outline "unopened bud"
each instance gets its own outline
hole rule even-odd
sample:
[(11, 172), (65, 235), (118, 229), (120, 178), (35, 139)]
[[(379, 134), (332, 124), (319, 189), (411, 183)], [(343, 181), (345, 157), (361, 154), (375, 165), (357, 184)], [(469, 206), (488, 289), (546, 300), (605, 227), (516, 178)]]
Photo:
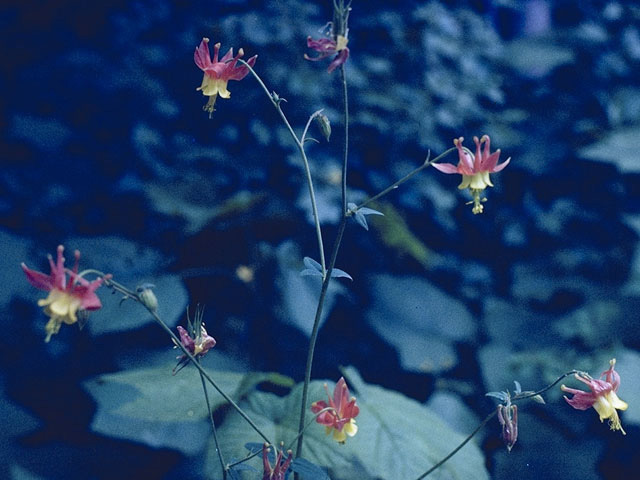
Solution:
[(517, 406), (509, 403), (506, 405), (498, 405), (497, 415), (498, 413), (498, 419), (502, 427), (502, 438), (509, 452), (517, 441), (518, 432), (517, 417)]
[(145, 283), (137, 287), (136, 291), (137, 291), (139, 301), (147, 308), (152, 312), (156, 312), (158, 307), (158, 301), (152, 289), (155, 287), (154, 285), (149, 283)]
[(327, 116), (321, 113), (316, 115), (316, 120), (318, 123), (322, 133), (326, 140), (329, 141), (331, 133), (331, 125), (329, 120)]

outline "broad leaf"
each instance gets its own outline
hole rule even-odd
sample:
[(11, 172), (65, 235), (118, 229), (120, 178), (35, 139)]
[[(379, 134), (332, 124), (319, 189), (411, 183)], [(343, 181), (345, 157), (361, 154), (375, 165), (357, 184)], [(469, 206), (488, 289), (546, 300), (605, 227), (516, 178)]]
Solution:
[[(170, 447), (189, 453), (195, 453), (203, 446), (209, 436), (208, 413), (199, 374), (195, 368), (186, 368), (174, 376), (170, 375), (172, 365), (164, 367), (144, 368), (103, 375), (87, 381), (84, 386), (97, 402), (98, 408), (92, 423), (92, 430), (107, 435), (137, 441), (158, 447)], [(225, 393), (237, 400), (250, 391), (259, 383), (273, 379), (275, 383), (287, 385), (286, 377), (264, 373), (241, 373), (222, 371), (207, 371)], [(209, 397), (212, 408), (218, 408), (227, 402), (209, 385)]]
[[(425, 406), (399, 393), (354, 380), (353, 385), (360, 385), (356, 394), (361, 411), (356, 420), (359, 428), (358, 434), (342, 445), (336, 443), (331, 435), (327, 436), (323, 426), (312, 423), (306, 431), (303, 457), (314, 464), (328, 468), (330, 477), (334, 480), (347, 479), (416, 478), (441, 459), (462, 442), (465, 437), (454, 432)], [(280, 397), (269, 393), (254, 391), (241, 405), (263, 432), (274, 442), (285, 441), (285, 449), (296, 436), (302, 385), (297, 385), (287, 397)], [(447, 479), (483, 480), (488, 478), (481, 451), (471, 442), (439, 469), (437, 479)], [(222, 449), (227, 459), (241, 459), (247, 454), (244, 446), (247, 441), (260, 439), (241, 417), (232, 413), (219, 429), (219, 437), (222, 443)], [(309, 402), (327, 398), (322, 381), (313, 381), (310, 386)], [(220, 478), (219, 465), (214, 453), (208, 453), (207, 474), (214, 478)], [(350, 371), (349, 378), (355, 377), (355, 373)], [(260, 460), (252, 459), (257, 466)], [(308, 421), (312, 418), (309, 410)]]

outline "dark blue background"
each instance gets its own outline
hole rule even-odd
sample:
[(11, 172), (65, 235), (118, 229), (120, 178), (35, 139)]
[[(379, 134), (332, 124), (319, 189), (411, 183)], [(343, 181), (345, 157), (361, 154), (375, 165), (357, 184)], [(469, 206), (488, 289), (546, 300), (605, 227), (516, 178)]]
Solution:
[[(457, 192), (458, 178), (427, 170), (384, 199), (385, 218), (370, 218), (369, 232), (350, 222), (337, 265), (354, 276), (354, 283), (341, 282), (318, 343), (315, 378), (338, 378), (338, 366), (352, 364), (369, 380), (427, 402), (465, 433), (494, 406), (483, 393), (510, 388), (516, 379), (527, 389), (538, 389), (563, 372), (578, 367), (598, 374), (616, 354), (623, 377), (620, 396), (630, 404), (624, 437), (600, 424), (594, 411), (581, 413), (566, 406), (555, 389), (547, 406), (522, 405), (520, 440), (509, 456), (500, 442), (498, 424), (488, 426), (481, 440), (493, 478), (630, 478), (637, 469), (637, 389), (624, 390), (640, 373), (638, 232), (640, 228), (638, 141), (640, 130), (640, 11), (630, 2), (353, 2), (347, 72), (351, 98), (350, 202), (365, 199), (450, 145), (454, 137), (488, 134), (512, 164), (493, 178), (484, 215), (472, 216), (467, 192)], [(218, 342), (215, 362), (231, 361), (236, 368), (279, 371), (301, 381), (307, 341), (299, 320), (314, 302), (297, 276), (303, 256), (318, 257), (302, 171), (293, 145), (266, 96), (252, 78), (230, 83), (231, 100), (219, 99), (212, 120), (200, 109), (207, 100), (195, 89), (202, 80), (191, 54), (203, 36), (259, 57), (255, 68), (269, 87), (287, 99), (284, 109), (299, 133), (312, 112), (323, 107), (334, 127), (330, 144), (309, 145), (327, 246), (332, 244), (337, 221), (342, 120), (338, 73), (327, 74), (325, 64), (304, 61), (306, 35), (315, 35), (331, 16), (329, 5), (293, 0), (268, 2), (231, 0), (211, 2), (5, 2), (0, 12), (1, 64), (0, 246), (2, 253), (2, 334), (0, 352), (4, 423), (0, 475), (9, 478), (199, 478), (199, 462), (178, 452), (91, 432), (96, 405), (80, 383), (99, 374), (173, 359), (165, 334), (149, 323), (99, 326), (108, 319), (94, 313), (89, 331), (66, 327), (47, 346), (42, 343), (44, 318), (18, 264), (46, 270), (45, 256), (63, 242), (69, 251), (82, 245), (83, 265), (110, 271), (131, 285), (169, 273), (181, 278), (191, 304), (206, 303), (206, 323)], [(183, 292), (159, 292), (160, 304), (186, 302)], [(254, 278), (242, 280), (236, 270), (248, 265)], [(461, 317), (446, 317), (461, 308)]]

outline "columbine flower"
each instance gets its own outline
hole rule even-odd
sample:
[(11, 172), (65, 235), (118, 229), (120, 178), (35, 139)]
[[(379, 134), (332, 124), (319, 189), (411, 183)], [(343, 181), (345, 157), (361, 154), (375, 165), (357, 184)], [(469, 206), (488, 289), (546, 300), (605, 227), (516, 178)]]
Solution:
[(47, 298), (38, 300), (38, 305), (44, 308), (44, 312), (50, 319), (45, 327), (46, 335), (45, 342), (49, 342), (52, 335), (58, 333), (62, 324), (73, 324), (78, 322), (78, 315), (82, 316), (89, 311), (101, 309), (101, 303), (95, 292), (102, 283), (103, 279), (99, 278), (90, 282), (78, 275), (80, 253), (77, 249), (74, 254), (75, 258), (75, 264), (72, 271), (64, 267), (65, 259), (63, 255), (64, 248), (61, 244), (57, 249), (57, 258), (55, 263), (49, 254), (49, 260), (51, 271), (49, 275), (29, 269), (23, 262), (21, 266), (30, 284), (39, 289), (49, 292)]
[(354, 418), (359, 414), (359, 407), (357, 406), (355, 397), (349, 397), (349, 390), (343, 377), (342, 376), (336, 385), (332, 398), (329, 392), (327, 384), (324, 385), (328, 397), (329, 403), (322, 401), (317, 401), (312, 404), (311, 411), (315, 414), (326, 408), (331, 408), (319, 414), (316, 420), (319, 423), (325, 425), (327, 435), (333, 430), (333, 437), (338, 443), (345, 443), (347, 436), (353, 436), (357, 433), (358, 429)]
[[(490, 149), (490, 139), (488, 135), (484, 135), (480, 140), (476, 137), (473, 138), (476, 145), (476, 151), (475, 156), (468, 148), (461, 146), (464, 138), (460, 137), (454, 140), (454, 145), (458, 148), (459, 162), (457, 166), (449, 163), (433, 163), (432, 165), (438, 170), (448, 174), (462, 174), (462, 180), (458, 188), (461, 189), (469, 188), (472, 194), (474, 207), (472, 211), (475, 215), (483, 212), (482, 202), (486, 201), (486, 198), (481, 198), (480, 196), (483, 190), (488, 186), (493, 187), (490, 179), (489, 174), (498, 172), (504, 169), (510, 161), (510, 158), (501, 164), (497, 164), (500, 154), (500, 149), (491, 154)], [(481, 153), (481, 143), (485, 143), (484, 148)]]
[(304, 58), (311, 61), (318, 61), (334, 54), (337, 54), (326, 70), (330, 73), (338, 67), (346, 62), (349, 56), (348, 39), (347, 37), (341, 35), (337, 35), (335, 40), (331, 38), (322, 38), (315, 40), (310, 35), (307, 39), (307, 46), (320, 54), (315, 57), (311, 57), (305, 53)]
[(265, 443), (262, 449), (264, 474), (263, 472), (263, 480), (285, 480), (285, 475), (292, 461), (293, 454), (291, 450), (287, 450), (287, 458), (283, 461), (284, 453), (282, 448), (279, 450), (276, 458), (274, 467), (272, 469), (268, 456), (270, 450), (269, 445)]
[(563, 385), (561, 387), (562, 391), (573, 394), (573, 398), (564, 397), (567, 402), (574, 408), (580, 410), (586, 410), (592, 406), (597, 412), (602, 423), (606, 419), (608, 419), (611, 430), (620, 430), (622, 434), (626, 434), (621, 425), (620, 419), (616, 410), (626, 410), (628, 406), (624, 401), (620, 400), (616, 393), (620, 384), (620, 375), (613, 369), (617, 360), (613, 359), (610, 362), (610, 368), (600, 375), (606, 379), (594, 379), (585, 373), (575, 374), (576, 378), (589, 386), (590, 392), (570, 388)]
[[(208, 334), (202, 321), (203, 317), (203, 308), (197, 307), (193, 323), (188, 317), (187, 322), (187, 330), (181, 326), (177, 327), (180, 339), (180, 343), (190, 352), (192, 356), (199, 358), (203, 356), (212, 348), (216, 345), (216, 340)], [(184, 354), (177, 357), (178, 363), (173, 370), (174, 375), (189, 363), (189, 358)]]
[(344, 0), (334, 1), (334, 18), (333, 22), (329, 22), (325, 28), (326, 36), (316, 40), (309, 36), (307, 39), (307, 46), (320, 54), (312, 58), (305, 53), (304, 58), (311, 61), (317, 61), (322, 60), (332, 55), (337, 55), (329, 65), (327, 69), (329, 73), (345, 63), (349, 57), (348, 38), (348, 20), (350, 9), (350, 1), (345, 5)]
[[(249, 73), (249, 69), (246, 65), (236, 66), (237, 62), (244, 54), (242, 47), (234, 58), (232, 48), (218, 61), (218, 55), (221, 44), (216, 42), (212, 61), (208, 47), (209, 39), (204, 37), (199, 46), (195, 49), (194, 56), (194, 60), (196, 64), (204, 73), (202, 84), (197, 90), (202, 91), (203, 95), (208, 96), (209, 100), (203, 109), (208, 112), (210, 117), (214, 110), (214, 106), (218, 95), (226, 99), (230, 98), (230, 93), (227, 89), (227, 84), (229, 80), (241, 80)], [(248, 66), (253, 67), (257, 58), (256, 54), (247, 61)]]
[(509, 453), (517, 440), (518, 433), (517, 412), (517, 406), (507, 401), (506, 405), (499, 404), (497, 408), (498, 420), (502, 427), (502, 438), (506, 445)]

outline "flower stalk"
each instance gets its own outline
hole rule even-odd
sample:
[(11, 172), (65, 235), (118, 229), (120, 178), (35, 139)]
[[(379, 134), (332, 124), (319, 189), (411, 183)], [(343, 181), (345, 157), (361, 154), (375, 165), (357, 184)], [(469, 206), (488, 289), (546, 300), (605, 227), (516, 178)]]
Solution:
[[(425, 472), (419, 476), (416, 480), (422, 480), (439, 468), (450, 459), (468, 443), (498, 412), (498, 408), (489, 413), (473, 432), (468, 435), (463, 441), (448, 454)], [(552, 388), (565, 378), (581, 372), (576, 370), (572, 370), (561, 375), (553, 382), (540, 390), (533, 392), (530, 391), (518, 393), (510, 397), (510, 402), (515, 402), (539, 396)]]
[[(299, 138), (295, 132), (282, 109), (280, 104), (285, 100), (279, 97), (275, 92), (270, 93), (264, 82), (251, 66), (246, 62), (239, 60), (241, 64), (245, 65), (262, 88), (276, 109), (280, 117), (287, 128), (298, 149), (302, 159), (308, 187), (315, 227), (320, 259), (320, 263), (322, 266), (323, 273), (326, 272), (326, 266), (324, 249), (321, 229), (317, 207), (317, 203), (310, 169), (310, 165), (304, 147), (304, 141), (305, 137)], [(309, 120), (305, 129), (305, 135), (311, 120), (320, 112), (315, 112)]]

